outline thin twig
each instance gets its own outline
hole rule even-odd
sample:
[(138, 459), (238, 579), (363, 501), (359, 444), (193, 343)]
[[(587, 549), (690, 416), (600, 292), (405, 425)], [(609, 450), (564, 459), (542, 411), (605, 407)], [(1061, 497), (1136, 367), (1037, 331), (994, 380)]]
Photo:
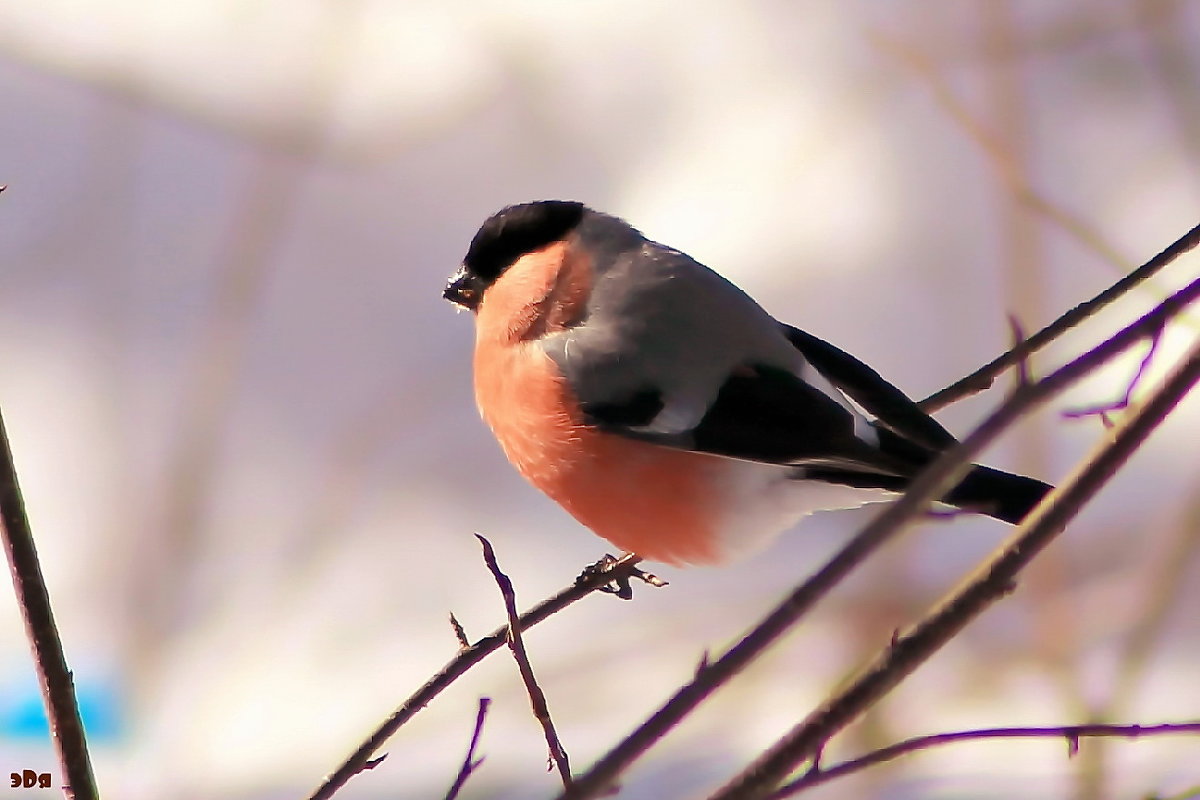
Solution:
[(461, 649), (466, 649), (470, 647), (470, 642), (463, 627), (452, 611), (449, 615), (449, 621), (453, 631)]
[(958, 445), (944, 452), (910, 484), (906, 492), (882, 511), (814, 575), (800, 585), (739, 642), (678, 690), (667, 702), (577, 779), (569, 791), (560, 796), (560, 800), (581, 800), (597, 796), (614, 782), (619, 774), (712, 693), (735, 676), (796, 624), (817, 602), (873, 552), (900, 533), (916, 517), (960, 480), (974, 457), (1017, 420), (1147, 336), (1200, 295), (1200, 279), (1197, 279), (1101, 344), (1023, 390), (1017, 391), (971, 434)]
[(521, 622), (517, 612), (515, 593), (511, 580), (500, 569), (491, 543), (477, 532), (477, 537), (482, 545), (485, 562), (492, 574), (502, 594), (509, 622), (508, 643), (528, 694), (533, 713), (543, 730), (551, 760), (558, 770), (564, 786), (569, 787), (572, 782), (568, 756), (554, 727), (545, 695), (537, 681), (525, 647), (521, 632)]
[[(1019, 358), (1016, 364), (1016, 379), (1014, 391), (1031, 384), (1031, 372), (1029, 364), (1029, 355), (1026, 354)], [(1009, 314), (1008, 319), (1012, 341), (1012, 350), (1019, 348), (1027, 340), (1019, 318), (1014, 314)]]
[(65, 797), (77, 800), (96, 800), (98, 795), (71, 672), (68, 667), (20, 490), (10, 445), (3, 420), (0, 415), (0, 535), (3, 539), (15, 592), (22, 615), (49, 721), (50, 733), (57, 755), (64, 783), (62, 787)]
[(1131, 738), (1176, 734), (1200, 734), (1200, 722), (1149, 724), (1089, 724), (1053, 727), (1005, 727), (960, 731), (914, 737), (870, 752), (860, 757), (825, 768), (809, 771), (802, 777), (784, 786), (769, 796), (769, 800), (782, 800), (832, 780), (911, 753), (957, 742), (990, 739), (1058, 738), (1066, 740), (1069, 756), (1073, 755), (1081, 738)]
[(484, 757), (476, 759), (474, 755), (480, 738), (485, 718), (491, 702), (489, 698), (483, 697), (479, 700), (477, 715), (466, 755), (454, 782), (445, 796), (445, 800), (455, 800), (469, 776), (483, 763)]
[[(395, 732), (446, 688), (484, 658), (505, 644), (509, 627), (506, 623), (468, 648), (463, 649), (378, 726), (354, 752), (310, 794), (308, 800), (327, 800), (360, 771), (368, 760)], [(521, 629), (528, 629), (613, 581), (627, 577), (635, 570), (640, 557), (630, 554), (601, 567), (587, 570), (576, 579), (575, 583), (543, 601), (520, 617)]]
[[(1070, 520), (1107, 483), (1200, 379), (1200, 342), (1152, 395), (1125, 419), (1115, 432), (1072, 476), (1043, 500), (1028, 516), (1008, 540), (966, 583), (938, 604), (934, 610), (909, 631), (887, 646), (861, 674), (827, 701), (712, 796), (709, 800), (758, 800), (767, 796), (803, 761), (909, 675), (994, 602), (1010, 592), (1020, 571), (1060, 534)], [(1111, 345), (1111, 339), (1099, 347)]]
[(1099, 416), (1107, 427), (1112, 427), (1112, 423), (1107, 415), (1113, 412), (1125, 410), (1129, 407), (1133, 394), (1141, 382), (1158, 349), (1164, 331), (1160, 329), (1151, 337), (1149, 346), (1134, 374), (1128, 383), (1122, 397), (1114, 401), (1078, 409), (1069, 409), (1062, 412), (1062, 416), (1066, 418), (1080, 418), (1090, 416)]
[[(1017, 167), (1009, 150), (999, 138), (972, 116), (928, 58), (899, 40), (878, 32), (872, 32), (869, 37), (879, 48), (922, 77), (938, 102), (951, 118), (961, 125), (967, 136), (988, 154), (1002, 178), (1007, 182), (1018, 200), (1054, 222), (1103, 259), (1126, 269), (1126, 260), (1083, 221), (1041, 196)], [(932, 413), (958, 400), (989, 388), (999, 374), (1098, 312), (1129, 291), (1152, 277), (1174, 260), (1200, 243), (1200, 226), (1197, 226), (1156, 256), (1089, 300), (1076, 306), (1022, 343), (989, 362), (974, 372), (919, 402), (924, 411)]]
[(1020, 362), (1064, 333), (1092, 316), (1138, 285), (1151, 277), (1180, 256), (1195, 248), (1200, 242), (1200, 225), (1197, 225), (1144, 264), (1091, 299), (1072, 308), (1047, 326), (970, 374), (919, 402), (922, 409), (931, 413), (967, 396), (987, 389), (998, 375), (1011, 366)]

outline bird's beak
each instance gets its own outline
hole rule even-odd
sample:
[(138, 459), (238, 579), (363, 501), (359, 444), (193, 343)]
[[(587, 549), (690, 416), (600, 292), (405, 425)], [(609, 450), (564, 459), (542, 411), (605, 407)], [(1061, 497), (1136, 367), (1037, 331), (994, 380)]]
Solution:
[(467, 272), (466, 267), (461, 268), (452, 276), (443, 293), (443, 298), (458, 306), (472, 311), (476, 310), (482, 295), (482, 287), (477, 276)]

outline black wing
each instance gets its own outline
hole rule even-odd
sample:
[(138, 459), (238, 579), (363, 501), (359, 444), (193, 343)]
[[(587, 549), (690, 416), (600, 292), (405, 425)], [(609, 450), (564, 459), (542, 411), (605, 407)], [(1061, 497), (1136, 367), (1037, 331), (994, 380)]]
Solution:
[(754, 364), (743, 368), (728, 377), (710, 408), (695, 429), (679, 434), (662, 434), (638, 429), (650, 423), (663, 405), (660, 391), (646, 387), (624, 401), (589, 404), (583, 408), (590, 421), (610, 432), (667, 446), (753, 461), (796, 466), (808, 470), (821, 469), (903, 478), (913, 474), (915, 465), (910, 459), (885, 452), (855, 435), (855, 416), (837, 401), (786, 370)]
[(876, 423), (917, 444), (936, 451), (944, 450), (956, 444), (958, 440), (900, 390), (883, 378), (870, 367), (849, 354), (817, 337), (791, 326), (780, 323), (785, 334), (795, 347), (816, 370), (876, 419)]

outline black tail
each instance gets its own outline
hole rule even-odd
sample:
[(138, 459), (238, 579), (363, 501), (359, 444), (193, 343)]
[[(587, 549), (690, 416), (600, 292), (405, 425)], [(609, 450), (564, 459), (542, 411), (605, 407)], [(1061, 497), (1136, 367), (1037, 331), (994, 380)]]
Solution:
[[(959, 484), (943, 498), (943, 502), (971, 512), (983, 514), (1013, 524), (1018, 524), (1052, 487), (1042, 481), (976, 464)], [(834, 468), (809, 468), (804, 471), (805, 477), (846, 485), (867, 488), (880, 488), (898, 492), (904, 491), (912, 477), (933, 460), (937, 453), (880, 426), (875, 426), (879, 433), (881, 451), (908, 467), (900, 469), (908, 475), (866, 472)]]
[[(976, 465), (959, 484), (943, 498), (944, 502), (972, 512), (984, 514), (1012, 524), (1018, 524), (1052, 487), (1042, 481), (980, 465)], [(877, 426), (880, 437), (880, 446), (887, 453), (906, 460), (920, 470), (936, 457), (936, 453), (897, 434), (889, 429)]]
[(945, 501), (966, 510), (981, 513), (1012, 524), (1018, 524), (1052, 487), (1039, 480), (983, 466), (975, 466), (965, 479), (946, 496)]
[[(804, 477), (850, 486), (880, 488), (902, 493), (911, 478), (943, 451), (956, 444), (955, 438), (901, 391), (859, 360), (817, 337), (787, 325), (781, 325), (784, 334), (811, 365), (848, 397), (877, 419), (873, 424), (879, 435), (879, 448), (885, 458), (881, 463), (868, 460), (864, 466), (881, 468), (880, 472), (845, 466), (807, 466), (801, 470)], [(976, 465), (962, 482), (944, 498), (944, 502), (1014, 524), (1019, 523), (1052, 487), (1038, 480)]]

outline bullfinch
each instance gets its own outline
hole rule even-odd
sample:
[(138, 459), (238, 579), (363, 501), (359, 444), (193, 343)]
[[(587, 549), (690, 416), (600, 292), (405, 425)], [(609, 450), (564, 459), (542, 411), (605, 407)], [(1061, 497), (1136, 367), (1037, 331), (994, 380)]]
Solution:
[[(849, 508), (892, 497), (955, 438), (904, 394), (859, 360), (811, 334), (776, 320), (739, 288), (679, 250), (651, 241), (623, 220), (569, 201), (539, 201), (506, 207), (486, 220), (472, 239), (463, 263), (444, 290), (444, 298), (475, 314), (474, 391), (480, 413), (516, 470), (588, 528), (622, 550), (670, 564), (715, 564), (754, 552), (804, 516), (818, 510)], [(1041, 481), (976, 465), (942, 502), (1017, 524), (1051, 487)]]

